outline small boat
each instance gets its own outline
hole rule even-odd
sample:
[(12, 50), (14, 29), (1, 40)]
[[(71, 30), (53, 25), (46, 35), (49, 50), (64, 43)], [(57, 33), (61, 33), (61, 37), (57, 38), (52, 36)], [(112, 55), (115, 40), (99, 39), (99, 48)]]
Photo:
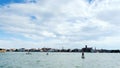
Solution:
[(28, 52), (25, 54), (29, 55), (32, 53)]

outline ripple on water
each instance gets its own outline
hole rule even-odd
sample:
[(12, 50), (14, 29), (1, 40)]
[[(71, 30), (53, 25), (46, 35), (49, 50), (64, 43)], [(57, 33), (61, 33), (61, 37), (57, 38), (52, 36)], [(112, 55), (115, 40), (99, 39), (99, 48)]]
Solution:
[(75, 68), (80, 68), (80, 66), (75, 66)]
[(4, 65), (1, 65), (0, 68), (4, 68)]
[(119, 64), (120, 58), (118, 58), (120, 55), (120, 54), (110, 54), (104, 53), (105, 54), (100, 54), (94, 53), (96, 54), (90, 53), (86, 53), (86, 55), (85, 53), (86, 57), (83, 61), (81, 58), (81, 55), (78, 53), (52, 53), (46, 56), (46, 53), (32, 53), (32, 55), (27, 55), (24, 53), (7, 53), (4, 55), (0, 56), (0, 68), (120, 68), (120, 62)]

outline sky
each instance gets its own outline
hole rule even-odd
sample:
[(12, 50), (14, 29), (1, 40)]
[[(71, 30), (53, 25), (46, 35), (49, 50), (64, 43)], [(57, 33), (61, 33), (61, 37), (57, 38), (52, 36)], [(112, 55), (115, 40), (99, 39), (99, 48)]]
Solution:
[(120, 0), (0, 0), (0, 48), (40, 48), (44, 47), (57, 48), (63, 48), (61, 47), (68, 48), (81, 48), (85, 46), (83, 45), (88, 45), (88, 47), (91, 47), (101, 49), (120, 49), (120, 6)]

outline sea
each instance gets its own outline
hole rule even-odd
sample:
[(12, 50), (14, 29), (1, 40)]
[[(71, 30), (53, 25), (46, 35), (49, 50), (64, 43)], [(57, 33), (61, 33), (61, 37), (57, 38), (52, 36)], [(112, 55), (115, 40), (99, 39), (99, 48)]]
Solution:
[(120, 68), (120, 53), (86, 53), (84, 54), (85, 58), (83, 60), (81, 57), (81, 53), (70, 53), (60, 52), (62, 53), (58, 52), (48, 52), (48, 55), (47, 52), (31, 52), (31, 54), (26, 54), (26, 52), (7, 52), (5, 53), (0, 53), (0, 68)]

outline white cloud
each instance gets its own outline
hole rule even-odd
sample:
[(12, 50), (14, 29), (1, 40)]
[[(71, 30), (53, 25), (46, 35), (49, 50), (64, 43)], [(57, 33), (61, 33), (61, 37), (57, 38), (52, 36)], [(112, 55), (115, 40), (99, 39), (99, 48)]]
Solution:
[[(47, 1), (47, 0), (42, 1), (38, 1), (36, 0), (36, 3), (14, 3), (0, 7), (0, 30), (13, 34), (20, 35), (28, 39), (32, 40), (32, 43), (31, 41), (27, 41), (24, 39), (18, 41), (17, 40), (11, 41), (9, 39), (7, 40), (1, 40), (3, 39), (0, 40), (5, 42), (0, 42), (2, 47), (8, 47), (8, 44), (13, 45), (16, 47), (25, 47), (23, 46), (29, 47), (29, 44), (31, 48), (33, 44), (34, 45), (36, 45), (33, 47), (38, 47), (42, 45), (44, 45), (48, 47), (60, 47), (57, 45), (62, 45), (68, 48), (77, 47), (81, 47), (80, 45), (90, 44), (92, 46), (104, 45), (108, 45), (109, 43), (109, 40), (105, 38), (111, 37), (108, 39), (112, 39), (110, 41), (114, 41), (109, 44), (113, 44), (116, 43), (112, 38), (119, 38), (119, 33), (120, 35), (119, 29), (120, 29), (119, 25), (119, 21), (120, 13), (119, 15), (120, 8), (118, 7), (120, 2), (119, 0), (110, 0), (112, 1), (106, 0), (96, 0), (94, 1), (90, 4), (84, 0), (59, 0), (61, 1), (51, 0)], [(14, 38), (19, 39), (19, 38), (14, 37)], [(16, 41), (19, 43), (15, 43)], [(109, 46), (105, 46), (108, 47), (109, 49)], [(38, 42), (33, 42), (36, 41)], [(22, 44), (20, 43), (23, 42)], [(117, 43), (116, 45), (117, 48)], [(102, 37), (102, 41), (101, 39)], [(103, 41), (103, 45), (102, 43)]]
[(51, 33), (47, 31), (42, 31), (44, 32), (41, 32), (44, 36), (49, 37), (55, 37), (57, 36), (53, 33)]

